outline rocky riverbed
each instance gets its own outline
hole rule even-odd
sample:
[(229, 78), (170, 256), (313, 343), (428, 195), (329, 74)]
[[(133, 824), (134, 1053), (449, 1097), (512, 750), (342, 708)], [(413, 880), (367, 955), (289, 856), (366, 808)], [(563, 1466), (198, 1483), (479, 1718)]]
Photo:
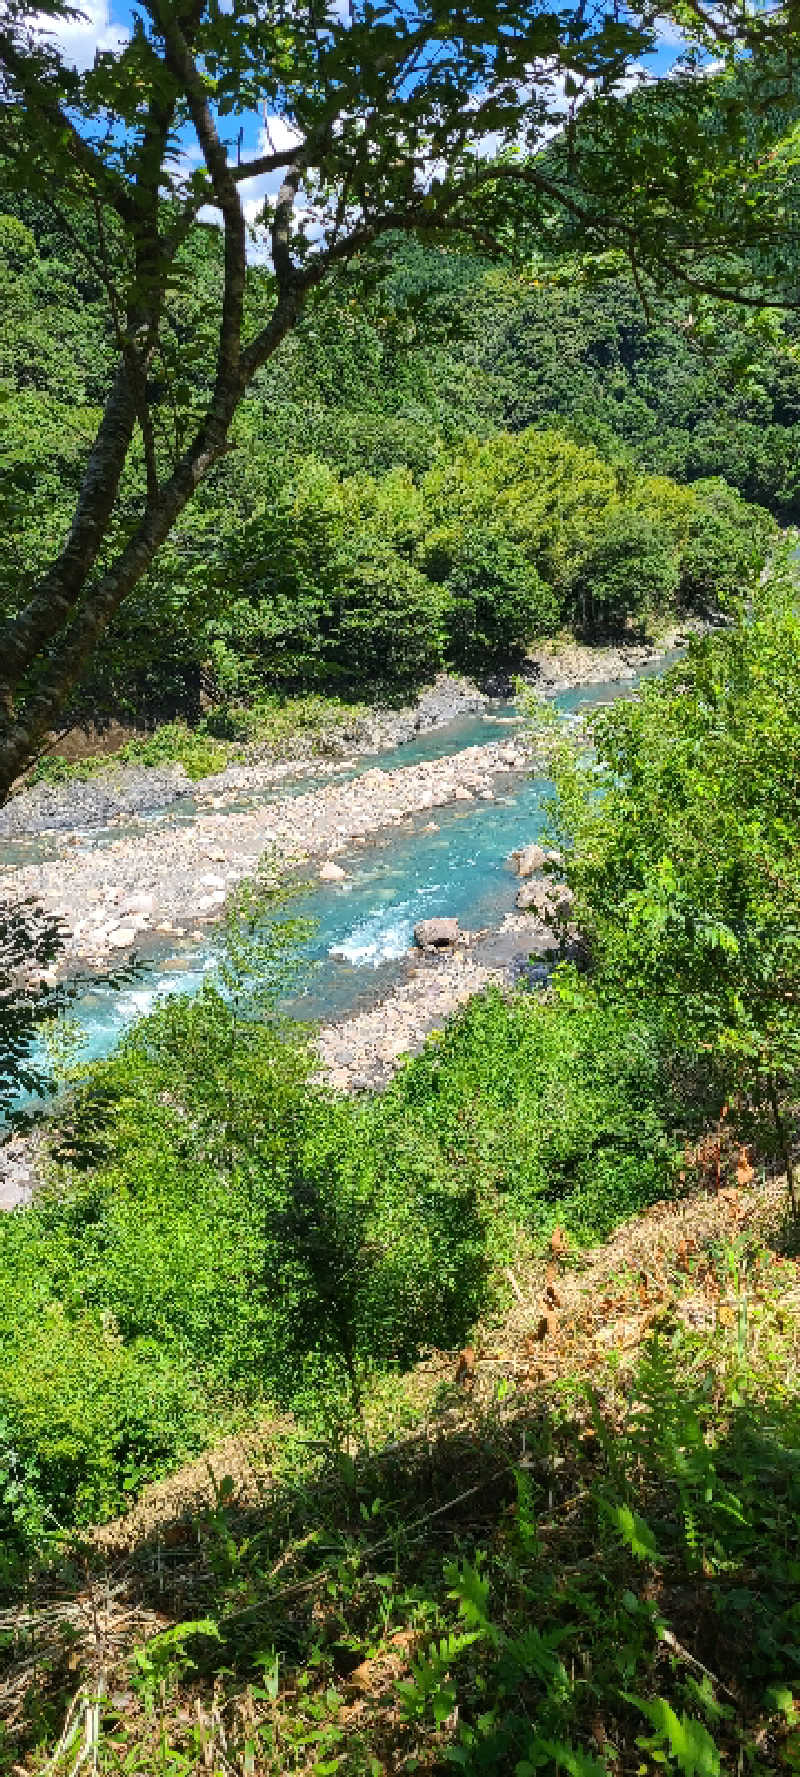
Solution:
[(219, 917), (230, 892), (266, 852), (280, 868), (316, 859), (331, 859), (351, 845), (364, 843), (381, 828), (393, 828), (448, 803), (494, 798), (496, 781), (525, 769), (531, 760), (523, 735), (512, 739), (468, 748), (457, 754), (388, 771), (375, 768), (347, 782), (332, 782), (300, 795), (239, 812), (223, 807), (200, 813), (191, 824), (143, 831), (97, 850), (66, 844), (57, 858), (0, 872), (0, 895), (8, 900), (30, 897), (62, 922), (65, 934), (62, 970), (81, 964), (99, 968), (111, 958), (122, 959), (150, 935), (183, 937)]
[(628, 642), (600, 647), (560, 638), (531, 651), (527, 661), (526, 674), (534, 688), (547, 695), (602, 683), (620, 683), (633, 680), (644, 671), (657, 665), (668, 655), (686, 646), (691, 636), (703, 634), (710, 627), (700, 619), (689, 618), (681, 626), (672, 626), (652, 642)]
[[(0, 844), (47, 833), (89, 830), (193, 802), (268, 789), (309, 770), (318, 778), (335, 775), (346, 762), (399, 748), (437, 727), (488, 710), (494, 698), (513, 695), (510, 680), (498, 680), (483, 691), (466, 679), (443, 674), (413, 703), (396, 709), (384, 707), (355, 711), (322, 731), (302, 731), (276, 756), (273, 746), (257, 742), (243, 749), (243, 761), (193, 783), (182, 765), (148, 767), (111, 761), (95, 776), (24, 787), (0, 811)], [(662, 634), (656, 642), (597, 647), (559, 639), (530, 652), (524, 676), (545, 695), (599, 683), (621, 683), (631, 679), (681, 645), (703, 625), (693, 621)]]
[(322, 1064), (319, 1079), (337, 1089), (347, 1092), (384, 1087), (396, 1071), (401, 1058), (419, 1053), (432, 1030), (442, 1028), (454, 1011), (491, 984), (507, 990), (521, 977), (527, 957), (545, 955), (554, 943), (553, 933), (537, 920), (513, 914), (494, 932), (462, 933), (456, 948), (432, 957), (416, 956), (410, 965), (408, 978), (375, 1006), (342, 1021), (321, 1028), (315, 1041)]
[(397, 709), (377, 707), (371, 710), (359, 710), (323, 731), (301, 730), (276, 758), (274, 747), (259, 742), (243, 748), (243, 760), (201, 780), (191, 781), (181, 764), (153, 768), (110, 761), (96, 776), (23, 787), (0, 812), (0, 842), (45, 833), (89, 829), (168, 808), (189, 799), (195, 802), (270, 788), (311, 769), (316, 778), (336, 773), (346, 761), (403, 746), (426, 732), (463, 717), (480, 714), (492, 701), (470, 681), (443, 674), (412, 704)]
[[(366, 772), (347, 781), (334, 781), (358, 755), (401, 746), (427, 730), (487, 709), (489, 698), (465, 682), (443, 679), (406, 711), (373, 712), (325, 738), (326, 756), (313, 758), (313, 786), (301, 794), (281, 795), (283, 782), (297, 777), (302, 749), (288, 758), (252, 758), (198, 784), (190, 784), (180, 766), (157, 770), (129, 766), (86, 781), (25, 791), (0, 812), (0, 841), (52, 830), (47, 861), (0, 869), (0, 898), (33, 897), (62, 920), (68, 935), (61, 968), (102, 967), (165, 939), (191, 937), (219, 918), (229, 893), (266, 852), (286, 867), (296, 862), (316, 875), (350, 848), (368, 844), (375, 833), (418, 829), (426, 814), (451, 803), (491, 800), (532, 763), (523, 735), (512, 729), (509, 739), (422, 763)], [(552, 936), (535, 918), (516, 913), (492, 932), (472, 934), (452, 952), (436, 958), (409, 957), (405, 978), (378, 1004), (318, 1031), (321, 1077), (342, 1091), (385, 1086), (403, 1055), (419, 1051), (431, 1029), (443, 1025), (454, 1010), (492, 981), (509, 986), (527, 955), (543, 953)], [(542, 650), (530, 661), (530, 677), (545, 695), (586, 684), (625, 682), (681, 644), (686, 634), (674, 632), (654, 647), (587, 649), (575, 644)], [(0, 1145), (0, 1210), (28, 1200), (41, 1175), (42, 1133)], [(166, 807), (165, 819), (97, 848), (76, 831)], [(190, 796), (187, 815), (176, 822), (171, 810)], [(274, 799), (256, 804), (265, 791)]]

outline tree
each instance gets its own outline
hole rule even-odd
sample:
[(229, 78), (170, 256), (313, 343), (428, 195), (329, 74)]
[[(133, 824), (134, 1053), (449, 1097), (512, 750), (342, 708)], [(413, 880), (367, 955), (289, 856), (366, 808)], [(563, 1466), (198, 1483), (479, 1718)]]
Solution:
[[(499, 185), (532, 193), (531, 226), (547, 230), (554, 212), (565, 213), (593, 247), (607, 238), (642, 263), (665, 264), (673, 216), (675, 258), (688, 261), (737, 225), (730, 206), (764, 134), (760, 124), (743, 123), (743, 101), (728, 93), (715, 130), (702, 133), (710, 102), (708, 81), (673, 81), (650, 134), (626, 105), (613, 117), (614, 91), (636, 57), (652, 44), (656, 9), (646, 0), (623, 21), (581, 1), (555, 15), (519, 0), (494, 0), (465, 14), (432, 0), (374, 8), (369, 0), (353, 0), (346, 22), (335, 5), (220, 7), (212, 0), (145, 0), (122, 54), (101, 54), (83, 76), (68, 68), (42, 37), (42, 20), (65, 13), (62, 0), (32, 12), (17, 0), (6, 11), (0, 36), (6, 168), (12, 186), (42, 196), (62, 217), (105, 290), (116, 354), (68, 534), (30, 598), (0, 634), (0, 798), (35, 754), (84, 671), (110, 619), (142, 580), (196, 488), (225, 452), (235, 412), (255, 378), (293, 329), (310, 296), (380, 240), (415, 232), (474, 238), (496, 251), (514, 242), (514, 208), (495, 202)], [(163, 327), (168, 293), (186, 274), (187, 256), (210, 203), (222, 218), (223, 260), (213, 314), (215, 366), (208, 390), (190, 395), (179, 428), (165, 421), (164, 387), (176, 378)], [(257, 175), (280, 181), (263, 208), (272, 265), (248, 271), (244, 189)], [(571, 152), (551, 166), (538, 154), (546, 131), (566, 122), (570, 148), (575, 105), (586, 96), (586, 181)], [(268, 152), (232, 162), (226, 132), (240, 119), (264, 111)], [(745, 48), (770, 50), (772, 23), (744, 28)], [(647, 227), (641, 227), (631, 206), (631, 182), (649, 190)], [(497, 162), (480, 159), (486, 139), (524, 150)], [(736, 34), (737, 5), (715, 8), (720, 25)], [(724, 171), (725, 202), (711, 205), (712, 180)], [(698, 109), (702, 115), (687, 163), (686, 134)], [(179, 364), (195, 350), (191, 338), (172, 346)], [(186, 153), (190, 133), (203, 159), (198, 170)], [(286, 146), (270, 146), (272, 126)]]
[(598, 989), (613, 1002), (646, 1014), (679, 1053), (705, 1057), (716, 1074), (717, 1111), (730, 1099), (745, 1129), (754, 1128), (785, 1165), (794, 1207), (798, 1208), (791, 1133), (800, 1064), (800, 875), (797, 846), (799, 713), (796, 663), (800, 638), (796, 580), (781, 569), (753, 601), (753, 610), (720, 635), (700, 641), (666, 678), (599, 715), (592, 723), (594, 757), (579, 756), (568, 741), (554, 740), (552, 752), (558, 795), (554, 832), (565, 854), (567, 879), (575, 892), (573, 914), (592, 951)]
[(573, 589), (577, 621), (582, 631), (592, 634), (598, 629), (609, 632), (622, 632), (629, 621), (643, 625), (648, 617), (668, 606), (677, 591), (679, 572), (669, 533), (641, 512), (612, 508), (600, 533), (582, 561)]

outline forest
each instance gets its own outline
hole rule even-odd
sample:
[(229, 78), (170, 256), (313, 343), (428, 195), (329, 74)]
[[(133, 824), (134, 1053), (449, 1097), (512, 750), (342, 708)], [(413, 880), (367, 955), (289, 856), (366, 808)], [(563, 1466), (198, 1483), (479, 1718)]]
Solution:
[[(797, 28), (787, 10), (490, 7), (223, 7), (149, 2), (108, 18), (85, 66), (63, 47), (80, 16), (53, 3), (0, 24), (0, 1777), (400, 1776), (759, 1777), (800, 1771), (799, 1077), (800, 1073), (800, 324), (797, 313)], [(373, 1075), (359, 1073), (363, 1029), (373, 1030)]]
[[(567, 626), (597, 638), (677, 609), (714, 612), (761, 568), (772, 526), (796, 522), (800, 368), (792, 316), (692, 314), (690, 302), (669, 302), (649, 321), (623, 267), (583, 269), (564, 253), (518, 273), (465, 254), (408, 244), (373, 272), (369, 287), (321, 298), (239, 413), (232, 449), (176, 528), (148, 581), (114, 621), (77, 693), (74, 713), (152, 721), (212, 712), (209, 731), (245, 735), (269, 695), (405, 693), (445, 664), (478, 676), (518, 669), (531, 642)], [(101, 288), (91, 286), (73, 242), (59, 235), (45, 211), (22, 201), (5, 213), (7, 339), (3, 529), (13, 542), (1, 569), (6, 610), (34, 584), (69, 517), (111, 343)], [(190, 284), (168, 317), (175, 367), (165, 395), (177, 428), (205, 374), (203, 322), (219, 288), (220, 244), (210, 229), (194, 247)]]

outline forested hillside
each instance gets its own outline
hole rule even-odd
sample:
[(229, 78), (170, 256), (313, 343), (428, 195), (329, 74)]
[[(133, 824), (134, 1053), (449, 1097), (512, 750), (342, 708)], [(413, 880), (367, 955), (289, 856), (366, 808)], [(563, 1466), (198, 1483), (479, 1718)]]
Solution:
[[(115, 621), (73, 707), (87, 719), (113, 714), (141, 721), (216, 705), (219, 732), (247, 733), (246, 707), (268, 692), (405, 693), (447, 664), (479, 676), (518, 668), (527, 645), (565, 625), (595, 639), (681, 611), (713, 614), (761, 568), (771, 532), (766, 512), (783, 524), (797, 518), (800, 375), (794, 321), (761, 314), (721, 318), (704, 300), (663, 302), (646, 314), (632, 278), (563, 255), (519, 273), (458, 252), (407, 245), (383, 263), (353, 271), (349, 288), (315, 302), (281, 355), (261, 373), (236, 422), (231, 449), (171, 536), (155, 568)], [(14, 545), (4, 556), (2, 599), (7, 612), (31, 588), (67, 524), (112, 345), (105, 295), (73, 240), (55, 229), (44, 208), (19, 203), (3, 219), (6, 337), (2, 517)], [(193, 247), (189, 277), (170, 303), (164, 407), (172, 412), (177, 447), (211, 375), (211, 342), (203, 323), (219, 292), (220, 244), (209, 229)], [(141, 490), (134, 470), (127, 495), (133, 506)]]

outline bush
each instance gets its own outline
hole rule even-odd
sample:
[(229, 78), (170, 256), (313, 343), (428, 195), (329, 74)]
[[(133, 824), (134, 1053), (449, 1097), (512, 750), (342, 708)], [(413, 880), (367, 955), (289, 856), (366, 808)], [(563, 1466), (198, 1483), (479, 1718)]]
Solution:
[(770, 538), (776, 531), (768, 517), (747, 504), (721, 479), (695, 483), (692, 491), (697, 501), (681, 557), (681, 598), (691, 607), (710, 612), (726, 607), (751, 589), (764, 563)]
[(0, 1347), (0, 1512), (12, 1542), (115, 1512), (142, 1481), (164, 1471), (266, 1401), (314, 1416), (329, 1393), (357, 1400), (368, 1371), (411, 1363), (427, 1347), (460, 1344), (486, 1303), (494, 1262), (509, 1255), (521, 1234), (541, 1242), (558, 1219), (583, 1238), (595, 1238), (668, 1187), (673, 1159), (664, 1060), (647, 1025), (612, 1014), (567, 972), (552, 1001), (520, 993), (509, 1003), (495, 990), (478, 999), (379, 1096), (362, 1102), (338, 1098), (310, 1084), (311, 1057), (270, 1013), (270, 968), (282, 972), (275, 939), (256, 934), (248, 941), (274, 947), (261, 972), (268, 998), (247, 996), (248, 946), (232, 942), (230, 966), (191, 1003), (177, 996), (148, 1016), (76, 1092), (61, 1138), (70, 1169), (28, 1210), (0, 1220), (0, 1291), (6, 1308)]
[(182, 765), (188, 777), (195, 781), (223, 770), (228, 760), (227, 750), (223, 745), (206, 735), (189, 729), (185, 723), (176, 721), (159, 727), (150, 735), (128, 741), (116, 756), (124, 763), (155, 767), (174, 764)]
[(321, 622), (321, 656), (326, 680), (338, 686), (358, 689), (365, 686), (410, 689), (430, 679), (443, 664), (446, 609), (446, 597), (417, 569), (375, 534), (366, 533), (339, 547), (331, 556), (326, 569), (327, 596)]
[(668, 1190), (674, 1160), (668, 1064), (656, 1037), (644, 1020), (632, 1021), (605, 1005), (568, 970), (561, 973), (553, 997), (519, 992), (510, 1002), (494, 988), (474, 999), (450, 1022), (440, 1043), (430, 1043), (373, 1107), (378, 1152), (391, 1159), (396, 1141), (414, 1141), (433, 1173), (443, 1166), (446, 1175), (472, 1182), (489, 1208), (493, 1237), (513, 1244), (515, 1224), (538, 1241), (560, 1220), (585, 1239), (600, 1238), (619, 1220)]

